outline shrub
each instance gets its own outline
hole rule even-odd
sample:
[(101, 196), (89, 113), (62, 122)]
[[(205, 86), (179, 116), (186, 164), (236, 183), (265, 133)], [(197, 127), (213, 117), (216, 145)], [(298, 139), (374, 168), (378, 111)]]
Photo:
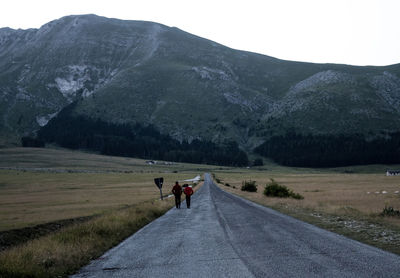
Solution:
[(257, 190), (257, 186), (255, 181), (251, 181), (251, 180), (249, 181), (243, 181), (242, 184), (241, 190), (244, 191), (252, 192), (256, 192)]
[(230, 184), (228, 183), (223, 184), (228, 187), (230, 187)]
[(281, 198), (290, 196), (290, 190), (285, 186), (279, 184), (273, 179), (271, 179), (271, 182), (267, 184), (264, 190), (264, 194), (267, 196), (276, 197), (281, 197)]
[(383, 216), (395, 216), (400, 217), (400, 211), (398, 210), (393, 209), (395, 208), (388, 206), (390, 207), (385, 206), (385, 207), (380, 215)]
[(305, 198), (301, 195), (297, 193), (295, 193), (291, 190), (285, 186), (279, 184), (273, 179), (272, 178), (270, 183), (266, 184), (264, 191), (264, 195), (271, 197), (273, 197), (286, 198), (291, 197), (295, 199), (303, 199)]
[(300, 200), (304, 199), (304, 198), (301, 194), (297, 193), (295, 193), (291, 191), (291, 196), (289, 196), (295, 199)]

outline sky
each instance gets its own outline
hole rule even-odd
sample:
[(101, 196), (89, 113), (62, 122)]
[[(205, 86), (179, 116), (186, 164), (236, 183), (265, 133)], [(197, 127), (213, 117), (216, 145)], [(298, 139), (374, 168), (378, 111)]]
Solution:
[(400, 63), (400, 0), (220, 0), (87, 0), (2, 0), (0, 11), (0, 27), (10, 27), (16, 29), (38, 28), (49, 21), (68, 15), (91, 14), (119, 19), (152, 21), (179, 28), (192, 34), (212, 40), (232, 48), (259, 53), (287, 60), (321, 63), (335, 63), (357, 65), (374, 65), (378, 66)]

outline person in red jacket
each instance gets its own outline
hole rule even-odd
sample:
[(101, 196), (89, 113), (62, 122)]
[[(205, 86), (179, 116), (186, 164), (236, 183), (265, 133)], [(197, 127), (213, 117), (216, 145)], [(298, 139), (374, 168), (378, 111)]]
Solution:
[(186, 196), (186, 200), (187, 208), (190, 209), (191, 194), (192, 196), (193, 194), (193, 189), (189, 186), (188, 186), (184, 188), (184, 193)]
[(175, 197), (175, 202), (177, 210), (178, 209), (180, 209), (181, 198), (182, 190), (181, 186), (179, 184), (177, 180), (176, 182), (172, 189), (172, 193), (173, 193)]

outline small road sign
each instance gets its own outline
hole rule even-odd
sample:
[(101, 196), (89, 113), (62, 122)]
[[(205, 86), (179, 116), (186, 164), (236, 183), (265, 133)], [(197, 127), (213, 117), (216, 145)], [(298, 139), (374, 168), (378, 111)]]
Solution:
[(155, 178), (154, 181), (157, 187), (159, 188), (160, 192), (161, 200), (163, 200), (162, 189), (163, 181), (163, 177), (159, 177), (161, 178)]

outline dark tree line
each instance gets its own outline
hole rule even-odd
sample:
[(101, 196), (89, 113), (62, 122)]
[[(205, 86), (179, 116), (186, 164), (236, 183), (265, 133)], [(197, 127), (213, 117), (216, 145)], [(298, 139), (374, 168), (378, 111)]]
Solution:
[(45, 143), (43, 141), (36, 138), (31, 137), (27, 136), (25, 136), (21, 138), (21, 143), (23, 147), (44, 147), (45, 145)]
[(255, 149), (255, 152), (264, 156), (268, 157), (281, 164), (289, 166), (310, 167), (333, 167), (353, 165), (378, 164), (393, 164), (400, 163), (400, 132), (375, 134), (377, 135), (368, 137), (374, 139), (368, 139), (363, 135), (359, 134), (343, 135), (305, 135), (293, 133), (288, 133), (282, 136), (274, 136), (268, 139), (261, 145)]
[(230, 142), (220, 145), (215, 144), (211, 142), (195, 140), (190, 143), (186, 142), (181, 142), (159, 132), (153, 126), (145, 126), (138, 124), (133, 125), (108, 123), (100, 120), (95, 120), (82, 116), (74, 116), (70, 115), (70, 107), (60, 112), (58, 116), (50, 121), (46, 126), (39, 130), (37, 140), (49, 143), (55, 143), (63, 147), (73, 149), (85, 149), (100, 152), (100, 154), (132, 157), (180, 162), (211, 164), (231, 166), (248, 166), (248, 159), (246, 153), (240, 150), (236, 142)]

